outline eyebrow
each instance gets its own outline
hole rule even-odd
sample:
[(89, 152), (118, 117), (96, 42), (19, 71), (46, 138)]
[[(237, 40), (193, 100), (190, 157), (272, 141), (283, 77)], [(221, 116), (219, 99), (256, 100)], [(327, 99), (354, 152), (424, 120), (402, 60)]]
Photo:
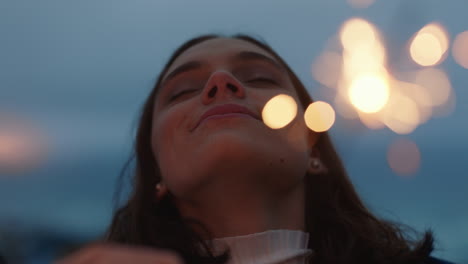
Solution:
[(178, 67), (166, 76), (166, 78), (162, 81), (162, 85), (163, 85), (169, 81), (174, 78), (178, 75), (189, 71), (194, 70), (201, 67), (202, 65), (202, 63), (198, 61), (190, 61), (186, 63), (185, 63)]
[(270, 56), (263, 55), (263, 54), (251, 51), (240, 51), (234, 58), (236, 59), (248, 61), (251, 60), (251, 61), (255, 60), (259, 60), (264, 61), (270, 64), (276, 68), (281, 71), (284, 71), (284, 69), (276, 60), (269, 57)]
[[(257, 52), (249, 51), (241, 51), (235, 55), (232, 59), (235, 60), (252, 61), (259, 60), (264, 61), (281, 71), (285, 71), (285, 69), (275, 60), (267, 56)], [(163, 85), (172, 79), (174, 79), (177, 75), (203, 67), (203, 63), (199, 61), (190, 61), (183, 64), (175, 69), (166, 76), (166, 78), (162, 81), (162, 85)]]

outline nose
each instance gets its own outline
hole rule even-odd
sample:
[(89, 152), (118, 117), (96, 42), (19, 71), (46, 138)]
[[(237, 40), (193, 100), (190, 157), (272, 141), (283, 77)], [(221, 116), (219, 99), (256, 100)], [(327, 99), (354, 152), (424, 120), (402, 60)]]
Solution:
[(213, 101), (218, 100), (229, 99), (230, 97), (239, 98), (245, 98), (245, 89), (241, 83), (233, 76), (229, 72), (223, 71), (216, 71), (211, 75), (206, 84), (204, 88), (202, 96), (202, 100), (204, 104), (208, 104)]

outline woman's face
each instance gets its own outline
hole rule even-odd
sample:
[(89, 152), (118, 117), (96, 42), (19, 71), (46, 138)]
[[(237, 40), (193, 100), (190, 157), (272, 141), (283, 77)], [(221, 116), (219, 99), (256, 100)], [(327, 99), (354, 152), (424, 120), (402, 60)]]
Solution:
[[(261, 112), (268, 100), (279, 94), (287, 94), (300, 101), (285, 69), (272, 55), (252, 43), (238, 39), (218, 38), (205, 41), (190, 48), (181, 54), (171, 65), (163, 78), (155, 103), (152, 132), (152, 149), (159, 165), (164, 183), (175, 196), (188, 198), (208, 186), (218, 183), (245, 182), (259, 188), (286, 188), (301, 181), (309, 166), (310, 158), (310, 149), (315, 136), (311, 136), (303, 121), (303, 110), (299, 105), (298, 114), (290, 124), (280, 129), (271, 129), (261, 121)], [(205, 112), (227, 104), (233, 104), (249, 110), (258, 118), (241, 114), (230, 114), (202, 120)], [(223, 111), (235, 111), (234, 108), (217, 108)]]

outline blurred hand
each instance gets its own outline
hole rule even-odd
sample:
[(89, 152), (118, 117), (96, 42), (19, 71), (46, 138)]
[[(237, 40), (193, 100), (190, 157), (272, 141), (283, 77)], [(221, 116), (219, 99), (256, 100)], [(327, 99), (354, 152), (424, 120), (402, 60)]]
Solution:
[(136, 263), (141, 264), (183, 264), (182, 258), (177, 254), (167, 250), (159, 250), (140, 247), (133, 247), (125, 245), (106, 243), (95, 243), (97, 244), (92, 244), (60, 260), (55, 262), (55, 264), (132, 264)]

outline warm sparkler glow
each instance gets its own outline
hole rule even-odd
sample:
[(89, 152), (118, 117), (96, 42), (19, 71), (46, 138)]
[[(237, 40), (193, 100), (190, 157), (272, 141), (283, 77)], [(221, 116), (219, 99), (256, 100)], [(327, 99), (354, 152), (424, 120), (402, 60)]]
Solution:
[(456, 36), (455, 41), (454, 39), (452, 50), (452, 54), (456, 62), (461, 66), (467, 69), (468, 69), (468, 31), (464, 31)]
[(265, 105), (262, 111), (262, 116), (264, 123), (268, 126), (273, 129), (278, 129), (286, 126), (296, 117), (297, 113), (297, 105), (295, 101), (291, 96), (284, 94), (279, 94), (268, 101)]
[(377, 40), (377, 33), (374, 27), (370, 23), (363, 19), (359, 18), (353, 18), (347, 21), (346, 21), (340, 32), (340, 39), (344, 49), (350, 51), (358, 49), (362, 49), (362, 47), (370, 47), (374, 46)]
[(326, 131), (330, 129), (334, 123), (335, 119), (335, 112), (329, 103), (318, 101), (309, 105), (305, 112), (304, 117), (305, 122), (308, 128), (316, 132), (322, 132)]
[(340, 37), (343, 48), (344, 77), (348, 80), (352, 79), (358, 75), (363, 73), (381, 71), (384, 69), (385, 59), (385, 49), (379, 37), (379, 33), (375, 27), (367, 21), (360, 18), (354, 18), (345, 22), (341, 30)]
[(343, 77), (347, 80), (351, 80), (360, 75), (365, 74), (372, 73), (385, 72), (385, 54), (383, 46), (379, 43), (375, 43), (377, 44), (369, 47), (363, 47), (360, 49), (353, 50), (345, 53), (343, 57), (344, 74)]
[(349, 97), (352, 104), (358, 109), (363, 112), (368, 113), (372, 113), (377, 112), (383, 108), (388, 101), (389, 93), (389, 86), (387, 81), (384, 76), (380, 76), (375, 74), (366, 74), (359, 76), (355, 79), (352, 82), (349, 89)]
[(396, 173), (403, 176), (408, 176), (415, 173), (419, 169), (420, 165), (421, 157), (419, 149), (417, 145), (413, 142), (407, 139), (400, 139), (394, 142), (393, 142), (388, 151), (387, 156), (388, 163), (391, 169)]
[(449, 39), (448, 35), (444, 29), (440, 24), (432, 23), (427, 25), (420, 30), (416, 34), (413, 38), (410, 45), (410, 54), (412, 59), (417, 63), (423, 66), (431, 66), (440, 63), (443, 59), (448, 49), (449, 45)]
[(340, 33), (340, 37), (343, 47), (343, 72), (340, 83), (341, 89), (345, 89), (348, 97), (351, 104), (360, 111), (366, 113), (374, 113), (379, 111), (385, 106), (390, 92), (387, 77), (385, 66), (385, 49), (380, 40), (378, 31), (374, 26), (365, 20), (360, 18), (354, 18), (349, 20), (343, 25)]
[[(428, 121), (431, 117), (448, 113), (454, 109), (455, 99), (449, 78), (446, 73), (439, 69), (429, 68), (408, 74), (396, 72), (396, 76), (392, 76), (387, 68), (386, 51), (382, 36), (376, 26), (361, 18), (352, 18), (343, 23), (338, 36), (342, 47), (340, 54), (334, 42), (327, 44), (328, 50), (319, 56), (312, 67), (312, 73), (315, 79), (325, 86), (336, 88), (336, 93), (334, 101), (335, 109), (340, 115), (348, 119), (354, 119), (359, 118), (362, 123), (372, 129), (380, 129), (386, 126), (397, 134), (407, 134), (413, 131), (420, 125)], [(438, 23), (430, 23), (419, 30), (413, 37), (409, 46), (411, 58), (419, 64), (425, 66), (435, 65), (443, 61), (446, 57), (450, 43), (449, 36), (444, 27)], [(454, 46), (454, 57), (458, 56), (457, 61), (464, 67), (468, 67), (468, 35), (468, 30), (457, 37)], [(396, 78), (401, 78), (406, 81), (401, 81)]]

